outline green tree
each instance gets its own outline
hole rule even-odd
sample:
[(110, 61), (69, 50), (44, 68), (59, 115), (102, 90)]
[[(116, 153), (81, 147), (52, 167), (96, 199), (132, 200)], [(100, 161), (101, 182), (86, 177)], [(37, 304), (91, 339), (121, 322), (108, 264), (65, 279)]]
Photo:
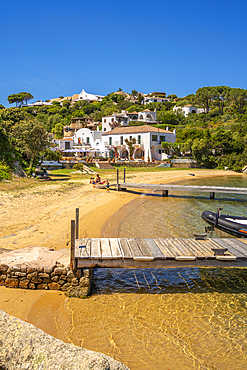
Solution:
[(25, 120), (17, 123), (12, 130), (12, 134), (15, 141), (15, 147), (19, 152), (20, 154), (24, 155), (27, 159), (29, 163), (29, 169), (33, 169), (32, 168), (36, 161), (38, 161), (41, 153), (49, 146), (49, 142), (47, 137), (47, 133), (45, 129), (43, 124), (35, 119), (31, 120)]
[(55, 138), (58, 139), (62, 139), (63, 137), (63, 129), (64, 125), (63, 127), (62, 123), (56, 123), (54, 128), (53, 131), (55, 135)]
[(134, 98), (138, 97), (138, 91), (136, 90), (132, 90), (132, 92), (131, 93)]
[(141, 104), (144, 99), (144, 98), (139, 92), (138, 94), (138, 103)]
[(25, 101), (26, 105), (29, 100), (33, 99), (33, 95), (32, 97), (31, 93), (23, 92), (19, 92), (21, 93), (9, 95), (7, 99), (8, 100), (10, 104), (15, 103), (17, 108), (17, 104), (20, 103), (20, 104), (24, 102)]
[(227, 93), (227, 97), (230, 103), (234, 104), (239, 114), (244, 113), (244, 109), (247, 104), (247, 90), (242, 89), (238, 88), (230, 88)]
[(202, 104), (206, 111), (206, 113), (208, 113), (210, 108), (213, 97), (214, 96), (213, 89), (212, 87), (202, 87), (204, 88), (199, 88), (196, 92), (196, 101), (200, 104)]
[(136, 144), (136, 140), (137, 139), (133, 138), (129, 140), (127, 139), (125, 139), (125, 141), (128, 147), (129, 155), (130, 158), (133, 158), (133, 156), (135, 149), (134, 145)]

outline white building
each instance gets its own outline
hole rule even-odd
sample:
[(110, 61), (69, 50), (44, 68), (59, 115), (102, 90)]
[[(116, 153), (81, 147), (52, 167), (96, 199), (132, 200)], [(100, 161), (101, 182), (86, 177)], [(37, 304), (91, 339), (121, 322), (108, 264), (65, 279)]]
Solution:
[(77, 146), (83, 148), (81, 149), (90, 150), (97, 150), (101, 153), (103, 154), (105, 152), (105, 148), (103, 143), (102, 140), (102, 131), (93, 131), (87, 128), (83, 128), (81, 129), (80, 129), (74, 133), (74, 144), (75, 148)]
[(105, 132), (109, 131), (119, 126), (126, 126), (128, 125), (130, 121), (138, 121), (151, 124), (157, 123), (156, 118), (156, 108), (154, 112), (153, 112), (148, 109), (146, 109), (140, 112), (135, 112), (129, 113), (126, 111), (122, 111), (122, 113), (113, 113), (112, 115), (108, 116), (102, 117), (102, 131)]
[[(206, 109), (204, 108), (198, 108), (195, 106), (191, 105), (187, 105), (183, 107), (177, 107), (176, 105), (173, 109), (174, 114), (175, 113), (179, 113), (180, 112), (186, 116), (184, 117), (187, 117), (189, 113), (194, 113), (198, 114), (202, 113), (206, 113)], [(210, 108), (209, 111), (211, 110)]]
[(134, 145), (135, 151), (134, 149), (133, 158), (138, 159), (144, 158), (146, 161), (155, 159), (160, 160), (162, 159), (162, 154), (164, 150), (161, 145), (162, 142), (174, 143), (176, 139), (176, 130), (172, 131), (160, 129), (149, 125), (145, 125), (143, 126), (121, 127), (117, 127), (107, 132), (102, 132), (102, 137), (103, 143), (105, 148), (113, 152), (117, 151), (120, 158), (130, 158), (128, 146), (125, 140), (130, 140), (135, 138), (136, 142)]
[(55, 147), (54, 151), (55, 150), (63, 151), (65, 150), (69, 150), (73, 149), (74, 143), (74, 142), (73, 138), (69, 137), (61, 139), (51, 139), (52, 143), (54, 143)]
[(88, 93), (87, 93), (83, 88), (82, 91), (79, 95), (78, 100), (95, 101), (103, 101), (101, 100), (105, 97), (103, 95), (99, 95)]
[(170, 98), (165, 98), (153, 96), (146, 96), (145, 98), (144, 96), (143, 104), (145, 105), (151, 103), (155, 103), (160, 102), (158, 103), (169, 102), (170, 100)]

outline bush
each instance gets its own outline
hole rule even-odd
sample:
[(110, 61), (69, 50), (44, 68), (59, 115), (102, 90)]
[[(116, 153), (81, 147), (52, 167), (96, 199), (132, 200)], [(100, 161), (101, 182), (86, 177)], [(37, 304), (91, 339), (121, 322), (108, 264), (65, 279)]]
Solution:
[(4, 179), (9, 180), (13, 179), (12, 178), (12, 172), (10, 167), (4, 163), (2, 163), (4, 162), (0, 163), (0, 181)]

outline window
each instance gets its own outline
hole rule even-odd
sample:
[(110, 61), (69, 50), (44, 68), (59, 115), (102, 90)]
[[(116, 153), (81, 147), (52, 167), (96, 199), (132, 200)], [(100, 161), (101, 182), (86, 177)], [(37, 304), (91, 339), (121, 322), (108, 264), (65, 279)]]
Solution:
[(70, 149), (70, 142), (65, 142), (65, 149)]
[(129, 139), (130, 142), (132, 140), (132, 136), (130, 136)]
[(87, 137), (86, 139), (86, 143), (89, 144), (90, 140), (89, 139), (91, 138)]
[(104, 123), (106, 123), (106, 119), (104, 119)]
[(141, 135), (138, 135), (138, 144), (141, 144)]
[(160, 138), (160, 142), (165, 142), (166, 140), (166, 136), (162, 136), (161, 134)]
[(152, 141), (158, 141), (158, 136), (156, 135), (152, 135)]
[(154, 99), (154, 102), (157, 102), (157, 99)]
[(112, 145), (112, 137), (109, 137), (109, 145)]
[(120, 145), (123, 145), (123, 136), (121, 136), (120, 139)]
[(111, 122), (114, 122), (114, 118), (113, 119), (112, 117)]
[(104, 131), (106, 131), (106, 128), (104, 128)]

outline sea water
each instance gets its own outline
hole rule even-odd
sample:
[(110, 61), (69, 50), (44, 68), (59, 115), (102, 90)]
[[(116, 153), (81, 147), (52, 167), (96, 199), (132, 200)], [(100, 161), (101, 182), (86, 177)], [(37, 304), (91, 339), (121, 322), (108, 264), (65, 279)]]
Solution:
[[(94, 275), (93, 312), (90, 316), (95, 324), (94, 330), (90, 323), (87, 333), (95, 344), (92, 349), (106, 353), (123, 362), (133, 370), (164, 369), (174, 370), (191, 369), (247, 369), (247, 342), (246, 338), (247, 320), (247, 268), (175, 268), (173, 269), (97, 269)], [(110, 219), (104, 230), (104, 237), (136, 237), (145, 238), (163, 237), (192, 238), (194, 233), (203, 233), (206, 225), (200, 216), (204, 210), (216, 211), (218, 207), (223, 208), (222, 214), (247, 216), (247, 195), (221, 194), (215, 193), (215, 200), (210, 200), (207, 193), (171, 192), (167, 198), (152, 194), (142, 194), (135, 200), (125, 206)], [(196, 176), (180, 184), (247, 187), (247, 178), (231, 177), (197, 180)]]

